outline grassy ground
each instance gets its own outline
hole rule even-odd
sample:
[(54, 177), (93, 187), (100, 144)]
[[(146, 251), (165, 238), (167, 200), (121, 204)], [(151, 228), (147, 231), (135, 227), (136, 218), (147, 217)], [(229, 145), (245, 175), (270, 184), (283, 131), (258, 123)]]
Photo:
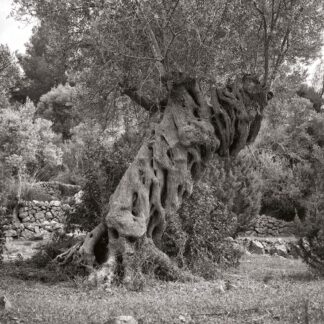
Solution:
[(243, 257), (240, 268), (224, 275), (224, 280), (231, 283), (225, 292), (219, 291), (219, 282), (177, 283), (168, 283), (154, 282), (147, 285), (142, 292), (129, 292), (122, 288), (115, 288), (108, 292), (88, 289), (77, 282), (69, 281), (58, 284), (47, 284), (34, 280), (24, 280), (15, 278), (15, 269), (9, 270), (7, 265), (0, 270), (0, 296), (4, 294), (11, 302), (13, 306), (12, 310), (8, 312), (0, 311), (0, 323), (105, 323), (109, 318), (120, 315), (132, 315), (142, 323), (324, 323), (324, 280), (315, 278), (301, 261), (284, 259), (280, 257), (272, 257), (251, 255)]

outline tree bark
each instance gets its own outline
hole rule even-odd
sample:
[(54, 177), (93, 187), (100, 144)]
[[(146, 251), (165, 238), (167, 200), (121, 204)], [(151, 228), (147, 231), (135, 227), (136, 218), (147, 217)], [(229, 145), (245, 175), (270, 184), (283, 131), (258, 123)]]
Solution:
[[(256, 78), (248, 75), (223, 89), (212, 89), (211, 105), (205, 100), (197, 80), (180, 73), (174, 73), (166, 77), (172, 86), (161, 123), (152, 125), (149, 136), (142, 146), (133, 162), (125, 173), (114, 193), (110, 198), (109, 207), (104, 224), (89, 233), (82, 246), (77, 247), (83, 263), (93, 266), (96, 260), (95, 245), (104, 233), (108, 233), (107, 257), (98, 270), (91, 273), (90, 278), (93, 283), (110, 285), (115, 276), (118, 263), (123, 267), (123, 279), (125, 283), (131, 282), (138, 267), (137, 259), (144, 255), (171, 274), (171, 278), (184, 279), (191, 278), (187, 274), (183, 274), (158, 247), (168, 220), (174, 217), (184, 198), (190, 195), (194, 184), (199, 178), (213, 156), (235, 156), (249, 142), (253, 141), (260, 128), (263, 110), (267, 103), (267, 92)], [(57, 259), (65, 263), (67, 255), (60, 255)]]

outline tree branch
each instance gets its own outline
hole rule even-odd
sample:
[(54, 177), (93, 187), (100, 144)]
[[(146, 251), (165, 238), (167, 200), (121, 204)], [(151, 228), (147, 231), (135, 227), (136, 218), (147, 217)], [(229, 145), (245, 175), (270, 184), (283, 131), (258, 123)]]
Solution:
[(268, 34), (268, 29), (267, 22), (265, 14), (257, 5), (255, 0), (253, 2), (253, 4), (254, 6), (260, 15), (263, 21), (264, 39), (264, 71), (263, 84), (267, 86), (269, 71), (269, 52), (270, 38)]
[(150, 44), (152, 49), (153, 55), (156, 61), (156, 66), (160, 74), (160, 78), (161, 78), (166, 74), (166, 70), (164, 65), (163, 62), (164, 57), (163, 56), (159, 45), (157, 40), (150, 23), (145, 17), (144, 13), (139, 2), (137, 1), (136, 0), (136, 4), (138, 8), (141, 12), (146, 23), (148, 34), (150, 40)]
[(121, 88), (121, 93), (122, 95), (126, 95), (133, 101), (137, 104), (139, 105), (152, 114), (160, 110), (163, 111), (166, 106), (167, 102), (167, 98), (165, 98), (161, 100), (157, 103), (144, 96), (140, 94), (139, 90), (135, 87), (128, 87), (121, 83), (118, 84)]

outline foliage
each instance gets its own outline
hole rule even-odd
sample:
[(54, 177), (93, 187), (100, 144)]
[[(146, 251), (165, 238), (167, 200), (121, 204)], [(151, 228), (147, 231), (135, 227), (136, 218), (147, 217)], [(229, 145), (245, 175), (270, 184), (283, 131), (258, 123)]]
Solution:
[(322, 117), (311, 109), (309, 101), (293, 96), (291, 97), (287, 96), (285, 100), (277, 101), (275, 105), (280, 105), (279, 116), (272, 115), (268, 122), (264, 123), (259, 137), (253, 149), (260, 168), (264, 184), (264, 189), (262, 195), (262, 207), (261, 212), (290, 221), (293, 220), (296, 214), (303, 220), (306, 216), (308, 208), (308, 202), (311, 198), (315, 188), (315, 184), (319, 176), (321, 161), (321, 141), (322, 137), (321, 133)]
[[(78, 108), (89, 117), (95, 118), (101, 122), (116, 119), (116, 114), (127, 113), (120, 109), (119, 100), (124, 91), (123, 86), (136, 88), (142, 94), (154, 102), (158, 102), (165, 97), (165, 90), (162, 85), (161, 78), (165, 73), (174, 70), (183, 71), (214, 83), (219, 82), (243, 72), (263, 74), (264, 82), (271, 84), (279, 73), (284, 62), (291, 64), (300, 61), (306, 62), (318, 55), (321, 43), (321, 31), (323, 27), (323, 11), (320, 0), (307, 1), (303, 0), (284, 2), (280, 0), (244, 1), (239, 0), (203, 1), (184, 0), (160, 1), (89, 1), (79, 0), (57, 1), (15, 0), (15, 16), (22, 19), (29, 15), (37, 17), (41, 23), (34, 35), (25, 61), (29, 71), (43, 70), (34, 68), (33, 62), (41, 62), (50, 72), (51, 88), (53, 84), (53, 73), (59, 70), (55, 85), (62, 81), (62, 69), (68, 72), (70, 79), (80, 87)], [(47, 75), (35, 74), (27, 76), (33, 83), (43, 79), (47, 80)]]
[(0, 111), (0, 163), (2, 167), (1, 178), (3, 184), (0, 189), (3, 202), (10, 192), (9, 187), (11, 186), (14, 178), (17, 184), (16, 197), (21, 197), (22, 185), (26, 180), (30, 180), (37, 171), (47, 166), (53, 166), (61, 164), (62, 152), (59, 147), (55, 144), (56, 138), (55, 134), (50, 130), (51, 124), (49, 121), (38, 118), (34, 119), (35, 106), (28, 100), (25, 105), (14, 107), (8, 107)]
[(198, 184), (189, 200), (185, 201), (179, 212), (183, 230), (186, 236), (187, 240), (182, 253), (190, 269), (195, 272), (207, 278), (217, 275), (218, 271), (215, 271), (217, 267), (227, 267), (237, 265), (241, 255), (239, 251), (232, 246), (230, 242), (226, 242), (224, 239), (235, 234), (237, 220), (234, 214), (229, 211), (226, 206), (216, 200), (215, 188), (211, 188), (205, 184)]
[(0, 136), (1, 160), (5, 162), (7, 166), (13, 169), (25, 169), (29, 168), (34, 169), (36, 165), (42, 166), (46, 164), (61, 164), (61, 151), (54, 143), (55, 139), (55, 135), (50, 129), (51, 123), (43, 119), (38, 118), (34, 120), (35, 108), (31, 102), (28, 102), (17, 109), (9, 108), (0, 112)]
[(234, 1), (232, 5), (235, 12), (231, 17), (230, 31), (234, 31), (234, 37), (227, 38), (226, 45), (233, 48), (231, 56), (224, 59), (236, 62), (241, 65), (242, 69), (259, 74), (263, 74), (264, 83), (270, 85), (275, 80), (280, 69), (284, 62), (290, 65), (295, 64), (297, 61), (308, 62), (316, 57), (320, 50), (322, 42), (320, 32), (323, 28), (323, 9), (321, 1), (309, 1), (299, 0), (295, 1), (267, 0), (258, 1), (250, 0), (248, 1)]
[(189, 267), (192, 271), (205, 277), (210, 278), (217, 275), (219, 267), (237, 266), (241, 253), (231, 238), (247, 226), (259, 212), (261, 199), (259, 174), (254, 169), (253, 162), (246, 153), (239, 156), (238, 160), (231, 165), (221, 162), (215, 162), (208, 170), (200, 183), (195, 187), (192, 195), (185, 200), (176, 217), (168, 219), (167, 227), (162, 240), (165, 252), (176, 259), (180, 265)]
[(9, 105), (9, 95), (10, 91), (15, 85), (15, 84), (19, 79), (19, 69), (15, 61), (13, 56), (10, 52), (8, 47), (0, 43), (0, 110), (4, 108)]
[(306, 237), (301, 238), (298, 243), (300, 254), (304, 262), (309, 265), (314, 272), (319, 275), (324, 276), (324, 215), (323, 211), (319, 220), (317, 216), (317, 218), (312, 220), (312, 223), (308, 223), (309, 227), (307, 229), (312, 228), (312, 230), (308, 232)]
[(82, 174), (85, 179), (83, 189), (82, 204), (78, 205), (73, 213), (68, 216), (68, 223), (73, 226), (75, 224), (81, 225), (81, 229), (90, 230), (102, 220), (102, 217), (106, 211), (109, 201), (110, 196), (114, 191), (123, 175), (136, 154), (141, 138), (136, 133), (130, 138), (127, 133), (122, 136), (114, 143), (105, 134), (98, 125), (94, 125), (92, 133), (89, 128), (83, 129), (87, 131), (83, 138), (78, 137), (78, 141), (82, 140), (83, 154), (82, 161), (83, 165), (82, 170)]
[(50, 91), (52, 87), (54, 87), (61, 83), (65, 83), (66, 79), (65, 71), (66, 69), (66, 63), (65, 53), (51, 48), (54, 44), (50, 44), (50, 35), (52, 32), (49, 27), (44, 22), (39, 25), (40, 26), (34, 27), (33, 34), (26, 48), (26, 54), (18, 54), (18, 61), (24, 72), (25, 77), (18, 83), (18, 88), (13, 93), (13, 97), (20, 102), (24, 102), (28, 96), (36, 105), (42, 95)]
[(73, 100), (76, 95), (76, 88), (71, 86), (67, 84), (63, 86), (60, 84), (45, 94), (41, 96), (39, 102), (37, 106), (37, 115), (48, 120), (52, 121), (52, 130), (56, 133), (62, 135), (62, 140), (64, 141), (71, 138), (71, 129), (78, 123), (79, 119), (77, 114), (73, 108)]
[(229, 162), (228, 161), (220, 162), (215, 161), (204, 177), (204, 181), (215, 190), (215, 198), (223, 203), (236, 216), (237, 221), (235, 234), (245, 230), (250, 223), (259, 213), (261, 206), (261, 195), (263, 187), (263, 183), (258, 166), (253, 156), (247, 149), (240, 153), (236, 160)]

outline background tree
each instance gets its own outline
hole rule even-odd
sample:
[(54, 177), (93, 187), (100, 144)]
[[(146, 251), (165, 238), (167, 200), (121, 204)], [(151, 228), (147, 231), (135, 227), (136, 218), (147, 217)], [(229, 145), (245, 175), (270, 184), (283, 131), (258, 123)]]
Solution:
[(49, 120), (53, 122), (52, 127), (53, 131), (61, 135), (62, 135), (62, 140), (64, 141), (71, 138), (71, 130), (77, 123), (78, 125), (79, 118), (73, 106), (73, 101), (76, 94), (77, 89), (67, 84), (64, 86), (60, 84), (57, 87), (53, 88), (47, 93), (42, 95), (37, 106), (37, 115)]
[(323, 28), (323, 9), (320, 1), (308, 1), (300, 0), (296, 1), (278, 0), (269, 0), (255, 1), (239, 1), (233, 4), (233, 13), (230, 28), (234, 36), (228, 39), (228, 46), (233, 48), (232, 55), (229, 59), (237, 63), (243, 71), (251, 71), (258, 74), (263, 74), (263, 83), (271, 85), (275, 79), (283, 63), (290, 64), (311, 62), (315, 57), (317, 57), (322, 45), (321, 31)]
[(26, 47), (26, 53), (17, 55), (19, 63), (24, 72), (24, 78), (19, 83), (13, 94), (13, 97), (20, 102), (24, 102), (28, 96), (36, 105), (41, 96), (51, 90), (52, 87), (57, 86), (61, 83), (65, 83), (67, 79), (65, 73), (67, 68), (65, 52), (57, 49), (52, 49), (53, 44), (50, 43), (51, 35), (50, 26), (47, 26), (45, 22), (41, 22), (38, 26), (34, 27), (32, 36)]
[[(0, 162), (3, 168), (7, 172), (10, 180), (10, 176), (16, 179), (17, 186), (16, 197), (18, 202), (21, 197), (22, 183), (25, 178), (34, 174), (46, 165), (56, 165), (61, 164), (62, 152), (55, 144), (55, 134), (50, 130), (51, 124), (49, 121), (42, 119), (34, 119), (35, 107), (29, 100), (25, 105), (17, 108), (8, 108), (0, 111), (0, 145), (1, 151), (0, 158)], [(1, 189), (6, 190), (5, 186)]]
[(10, 91), (15, 85), (20, 76), (19, 75), (19, 71), (18, 67), (15, 63), (14, 57), (10, 52), (8, 47), (0, 43), (0, 109), (6, 108), (9, 104), (9, 95)]

